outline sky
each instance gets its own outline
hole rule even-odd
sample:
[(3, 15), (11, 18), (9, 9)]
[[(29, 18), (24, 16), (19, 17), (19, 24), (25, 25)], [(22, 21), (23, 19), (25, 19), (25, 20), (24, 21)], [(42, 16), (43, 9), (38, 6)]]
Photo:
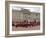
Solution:
[(40, 7), (37, 5), (27, 5), (17, 4), (13, 4), (12, 7), (13, 10), (21, 10), (21, 8), (29, 10), (31, 12), (40, 12)]

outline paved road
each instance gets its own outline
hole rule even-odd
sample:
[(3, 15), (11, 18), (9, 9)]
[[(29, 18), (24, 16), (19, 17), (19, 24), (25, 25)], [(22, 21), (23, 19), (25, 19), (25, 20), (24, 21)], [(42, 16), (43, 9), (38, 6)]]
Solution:
[(19, 31), (30, 30), (39, 30), (40, 28), (39, 24), (38, 26), (28, 27), (27, 28), (23, 27), (17, 27), (17, 28), (14, 26), (12, 26), (12, 30), (15, 31)]

